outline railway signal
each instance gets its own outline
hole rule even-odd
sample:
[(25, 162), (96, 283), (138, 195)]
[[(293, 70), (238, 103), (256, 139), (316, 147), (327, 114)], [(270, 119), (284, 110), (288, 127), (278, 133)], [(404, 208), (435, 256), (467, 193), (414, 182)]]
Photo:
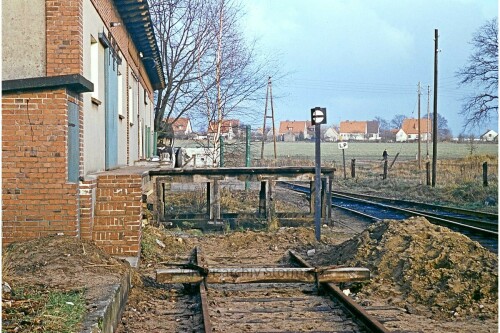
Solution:
[(321, 132), (321, 124), (326, 124), (327, 120), (326, 112), (326, 108), (316, 107), (311, 109), (311, 122), (315, 127), (315, 198), (314, 202), (315, 208), (315, 235), (317, 240), (319, 241), (321, 236), (321, 206), (320, 202), (321, 170), (321, 156), (320, 152)]

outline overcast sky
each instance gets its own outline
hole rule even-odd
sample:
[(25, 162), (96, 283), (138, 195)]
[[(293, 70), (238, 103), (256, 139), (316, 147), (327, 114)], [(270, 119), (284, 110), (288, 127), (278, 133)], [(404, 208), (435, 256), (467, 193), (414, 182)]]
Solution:
[[(431, 88), (430, 108), (432, 113), (432, 101), (434, 54), (434, 29), (439, 29), (438, 102), (438, 113), (446, 118), (454, 136), (462, 133), (463, 117), (459, 113), (462, 98), (473, 90), (458, 87), (455, 72), (466, 63), (472, 49), (469, 43), (474, 32), (483, 24), (498, 14), (498, 4), (495, 0), (271, 0), (241, 0), (247, 12), (243, 26), (249, 38), (257, 38), (259, 53), (278, 57), (284, 72), (289, 73), (284, 80), (272, 82), (274, 107), (277, 128), (280, 120), (309, 120), (311, 107), (319, 106), (327, 108), (328, 125), (347, 120), (371, 120), (378, 116), (390, 121), (395, 115), (401, 114), (417, 118), (417, 85), (420, 80), (422, 85), (421, 108), (422, 116), (427, 114), (427, 85)], [(264, 109), (262, 105), (262, 119), (252, 126), (262, 127)], [(497, 120), (489, 126), (497, 131)]]

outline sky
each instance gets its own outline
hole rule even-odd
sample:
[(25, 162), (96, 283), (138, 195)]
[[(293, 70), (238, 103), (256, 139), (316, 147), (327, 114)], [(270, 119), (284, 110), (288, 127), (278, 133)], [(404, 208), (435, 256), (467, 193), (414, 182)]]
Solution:
[[(260, 56), (269, 56), (278, 59), (284, 77), (273, 81), (272, 85), (275, 125), (278, 130), (280, 120), (310, 120), (310, 109), (318, 106), (327, 108), (327, 121), (329, 125), (348, 120), (372, 120), (378, 116), (390, 122), (396, 114), (417, 118), (417, 86), (420, 81), (422, 87), (421, 104), (422, 118), (427, 114), (428, 86), (430, 86), (430, 111), (433, 112), (434, 31), (438, 28), (438, 113), (447, 119), (449, 127), (456, 138), (463, 130), (463, 116), (459, 114), (463, 98), (474, 91), (474, 87), (459, 87), (455, 71), (467, 64), (467, 60), (473, 49), (470, 42), (474, 33), (487, 21), (498, 15), (498, 4), (496, 0), (264, 0), (244, 0), (242, 3), (246, 14), (242, 26), (247, 37), (257, 39), (257, 49)], [(479, 130), (483, 132), (487, 128), (498, 130), (498, 118)], [(261, 119), (255, 120), (253, 126), (262, 127), (265, 107), (263, 102)], [(272, 125), (268, 119), (266, 128)], [(265, 98), (265, 88), (262, 93)]]

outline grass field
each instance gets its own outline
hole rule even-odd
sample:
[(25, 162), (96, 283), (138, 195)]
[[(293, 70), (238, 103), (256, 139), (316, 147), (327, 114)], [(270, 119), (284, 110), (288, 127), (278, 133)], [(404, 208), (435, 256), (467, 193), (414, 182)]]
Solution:
[[(349, 142), (345, 154), (346, 162), (352, 159), (361, 160), (381, 160), (384, 149), (387, 149), (390, 160), (399, 152), (398, 160), (416, 160), (418, 145), (417, 143), (377, 143)], [(282, 157), (293, 158), (310, 158), (314, 159), (314, 150), (315, 146), (313, 142), (277, 142), (277, 152), (278, 158)], [(466, 157), (470, 155), (471, 145), (463, 143), (452, 143), (445, 142), (438, 143), (437, 152), (438, 159), (457, 159)], [(338, 143), (321, 143), (321, 154), (323, 162), (334, 161), (339, 164), (342, 160), (342, 150), (338, 149)], [(473, 155), (487, 155), (498, 156), (498, 144), (474, 144), (474, 150)], [(272, 143), (266, 143), (264, 150), (264, 157), (269, 158), (274, 158), (274, 148)], [(252, 143), (252, 158), (260, 158), (261, 144)], [(423, 159), (427, 156), (427, 151), (426, 144), (424, 142), (421, 146), (421, 155)], [(429, 151), (430, 158), (432, 159), (432, 144), (429, 144)]]
[[(383, 150), (387, 149), (390, 161), (399, 152), (398, 160), (410, 161), (416, 159), (418, 143), (379, 143), (357, 142), (349, 142), (345, 154), (346, 161), (353, 159), (364, 161), (372, 161), (381, 160)], [(315, 146), (315, 142), (276, 142), (278, 159), (310, 159), (314, 160)], [(471, 155), (471, 145), (466, 143), (459, 143), (439, 142), (437, 152), (438, 159), (457, 159), (464, 158)], [(342, 162), (342, 150), (338, 149), (338, 144), (334, 142), (323, 142), (321, 145), (321, 151), (322, 161), (327, 162), (334, 162), (338, 163)], [(475, 143), (473, 146), (473, 155), (483, 155), (498, 156), (498, 144)], [(251, 142), (251, 149), (252, 160), (256, 160), (260, 159), (262, 145), (261, 142)], [(274, 146), (272, 142), (267, 142), (264, 147), (264, 157), (271, 160), (274, 156)], [(198, 145), (193, 141), (186, 141), (176, 140), (176, 146), (185, 147), (195, 147)], [(427, 154), (427, 148), (425, 143), (421, 143), (421, 155), (424, 160)], [(432, 143), (430, 143), (428, 148), (430, 157), (432, 160)], [(237, 144), (244, 150), (244, 142)]]

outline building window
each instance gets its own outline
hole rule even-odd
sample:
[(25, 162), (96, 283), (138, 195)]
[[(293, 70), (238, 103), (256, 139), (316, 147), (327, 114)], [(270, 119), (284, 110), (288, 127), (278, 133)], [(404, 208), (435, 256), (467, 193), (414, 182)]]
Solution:
[(124, 78), (120, 71), (118, 71), (118, 84), (117, 88), (118, 100), (118, 115), (120, 119), (123, 119), (124, 117), (123, 106), (123, 80)]
[(97, 100), (97, 102), (100, 102), (99, 95), (99, 50), (100, 46), (97, 40), (92, 36), (91, 37), (91, 69), (90, 78), (94, 86), (94, 89), (91, 95), (91, 97)]
[(132, 88), (133, 82), (128, 88), (128, 95), (129, 99), (128, 112), (130, 126), (134, 124), (134, 101), (133, 86)]

